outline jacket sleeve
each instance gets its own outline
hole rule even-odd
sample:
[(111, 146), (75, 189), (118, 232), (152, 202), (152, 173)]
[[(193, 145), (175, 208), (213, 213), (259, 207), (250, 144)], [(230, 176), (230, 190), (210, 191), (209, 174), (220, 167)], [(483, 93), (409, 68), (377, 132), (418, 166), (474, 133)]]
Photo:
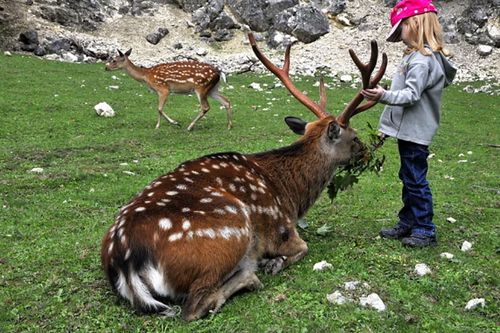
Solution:
[(400, 90), (388, 90), (384, 92), (379, 101), (384, 104), (400, 106), (408, 106), (414, 104), (420, 100), (422, 92), (426, 87), (429, 75), (429, 69), (427, 64), (419, 62), (420, 63), (409, 64), (405, 80), (405, 87)]

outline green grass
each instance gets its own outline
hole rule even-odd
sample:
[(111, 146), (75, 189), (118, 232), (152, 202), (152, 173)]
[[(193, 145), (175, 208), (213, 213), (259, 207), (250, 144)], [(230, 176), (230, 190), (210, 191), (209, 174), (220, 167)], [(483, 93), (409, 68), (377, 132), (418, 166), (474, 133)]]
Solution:
[[(18, 56), (0, 56), (0, 332), (388, 332), (498, 332), (499, 314), (499, 248), (499, 150), (490, 145), (499, 143), (498, 97), (465, 94), (458, 85), (445, 90), (442, 124), (431, 150), (429, 178), (435, 199), (435, 220), (438, 230), (438, 248), (419, 250), (403, 248), (398, 241), (384, 241), (377, 237), (379, 229), (393, 224), (400, 205), (399, 161), (395, 141), (390, 141), (381, 149), (387, 158), (382, 175), (367, 174), (350, 190), (341, 193), (332, 205), (325, 194), (307, 214), (308, 228), (299, 231), (311, 249), (305, 259), (276, 276), (259, 275), (266, 288), (257, 292), (243, 293), (229, 300), (220, 313), (192, 323), (150, 315), (138, 315), (112, 292), (100, 267), (100, 242), (119, 208), (156, 177), (171, 170), (184, 160), (219, 151), (257, 152), (289, 144), (297, 138), (281, 120), (289, 114), (312, 120), (313, 116), (287, 94), (283, 88), (258, 92), (247, 87), (252, 82), (273, 84), (273, 77), (252, 75), (230, 76), (229, 83), (235, 87), (223, 92), (234, 104), (234, 129), (227, 132), (225, 114), (213, 100), (212, 109), (191, 133), (184, 130), (199, 109), (194, 96), (171, 96), (166, 109), (168, 114), (182, 123), (181, 129), (165, 123), (155, 131), (157, 97), (120, 72), (105, 72), (102, 65), (65, 64)], [(356, 304), (330, 305), (325, 297), (351, 280), (366, 281), (387, 305), (387, 312), (379, 313)], [(328, 89), (330, 111), (337, 113), (355, 92), (349, 88)], [(364, 137), (367, 131), (366, 123), (377, 124), (382, 106), (354, 117), (352, 123)], [(102, 101), (108, 102), (118, 114), (113, 118), (99, 118), (92, 107)], [(486, 307), (472, 311), (463, 310), (467, 301), (477, 297), (486, 298)], [(412, 273), (416, 263), (427, 263), (433, 271), (431, 275), (419, 278)], [(313, 78), (303, 78), (296, 84), (314, 96), (318, 94)], [(312, 270), (313, 264), (322, 260), (330, 262), (334, 269), (317, 273)], [(463, 253), (459, 248), (465, 239), (475, 244), (471, 252)], [(316, 235), (316, 228), (328, 224), (333, 231), (324, 236)], [(438, 256), (445, 251), (455, 254), (455, 260), (448, 261)], [(34, 166), (44, 168), (43, 174), (29, 173)], [(458, 220), (453, 225), (445, 221), (450, 216)], [(109, 90), (109, 85), (119, 85), (119, 90)], [(111, 80), (114, 73), (120, 80)]]

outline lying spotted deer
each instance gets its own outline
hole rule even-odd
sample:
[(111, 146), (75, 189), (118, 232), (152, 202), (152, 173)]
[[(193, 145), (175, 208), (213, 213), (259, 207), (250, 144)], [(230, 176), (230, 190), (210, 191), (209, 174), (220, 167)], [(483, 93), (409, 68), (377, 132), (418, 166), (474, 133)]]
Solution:
[(144, 83), (158, 94), (159, 98), (158, 111), (158, 116), (156, 129), (160, 128), (161, 115), (173, 125), (178, 125), (177, 121), (169, 117), (163, 110), (168, 97), (170, 93), (176, 93), (183, 94), (195, 92), (200, 103), (200, 111), (188, 127), (187, 130), (192, 130), (196, 122), (204, 116), (209, 110), (208, 95), (219, 102), (225, 107), (227, 114), (227, 128), (232, 129), (232, 113), (230, 101), (218, 92), (221, 72), (216, 68), (208, 64), (195, 61), (183, 61), (159, 64), (149, 68), (140, 67), (135, 65), (128, 57), (130, 56), (132, 49), (129, 49), (125, 54), (118, 50), (118, 55), (105, 65), (106, 70), (110, 71), (112, 70), (123, 69), (133, 78), (140, 82)]
[[(274, 150), (253, 154), (219, 153), (184, 162), (173, 171), (156, 179), (119, 211), (116, 221), (103, 238), (101, 255), (103, 268), (113, 288), (140, 311), (168, 313), (172, 310), (169, 303), (182, 302), (182, 317), (188, 321), (197, 319), (218, 310), (231, 295), (242, 289), (254, 290), (263, 286), (255, 273), (259, 265), (268, 273), (275, 274), (307, 255), (308, 247), (296, 231), (296, 223), (314, 203), (331, 179), (337, 167), (364, 153), (364, 147), (348, 124), (350, 117), (373, 106), (372, 102), (359, 106), (362, 100), (359, 93), (337, 118), (326, 113), (326, 98), (323, 81), (320, 86), (320, 104), (315, 103), (294, 86), (289, 76), (290, 46), (286, 51), (284, 69), (277, 68), (258, 49), (254, 37), (250, 33), (249, 38), (254, 52), (263, 64), (281, 80), (290, 92), (320, 119), (307, 123), (298, 118), (288, 116), (285, 120), (291, 130), (303, 136), (292, 145)], [(377, 61), (378, 52), (376, 42), (372, 42), (370, 64), (362, 64), (351, 49), (351, 56), (362, 73), (364, 88), (378, 84), (385, 71), (388, 58), (383, 53), (383, 63), (374, 78), (370, 79)]]

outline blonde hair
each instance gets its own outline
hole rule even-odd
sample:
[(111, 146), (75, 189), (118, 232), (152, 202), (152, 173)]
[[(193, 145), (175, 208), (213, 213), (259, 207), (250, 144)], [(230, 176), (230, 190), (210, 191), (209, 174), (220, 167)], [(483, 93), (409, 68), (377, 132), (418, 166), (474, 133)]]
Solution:
[(451, 53), (445, 48), (443, 38), (443, 31), (440, 23), (439, 22), (437, 14), (433, 12), (429, 12), (422, 14), (408, 18), (402, 24), (406, 24), (409, 32), (409, 39), (410, 39), (408, 47), (403, 53), (407, 54), (418, 51), (424, 55), (432, 55), (423, 45), (427, 45), (435, 52), (439, 52), (446, 56), (451, 56)]

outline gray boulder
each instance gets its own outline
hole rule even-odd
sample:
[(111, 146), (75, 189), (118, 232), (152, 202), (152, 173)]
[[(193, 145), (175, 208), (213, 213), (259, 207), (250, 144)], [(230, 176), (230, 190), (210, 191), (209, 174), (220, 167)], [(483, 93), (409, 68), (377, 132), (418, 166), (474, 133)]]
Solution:
[(150, 43), (154, 45), (158, 44), (162, 38), (164, 38), (169, 32), (170, 31), (166, 28), (157, 28), (159, 29), (155, 32), (151, 33), (146, 36), (146, 40)]
[(270, 27), (271, 23), (266, 14), (266, 10), (268, 6), (268, 0), (227, 0), (227, 5), (234, 15), (242, 22), (249, 26), (251, 30), (259, 32), (267, 31)]
[(307, 5), (305, 6), (296, 6), (278, 15), (273, 26), (273, 29), (296, 37), (300, 41), (306, 43), (310, 43), (316, 40), (321, 36), (329, 32), (329, 25), (328, 20), (324, 14), (317, 8), (311, 5)]
[(347, 7), (347, 1), (345, 0), (312, 0), (311, 3), (315, 6), (321, 10), (323, 10), (328, 14), (336, 16), (337, 15), (343, 12)]
[(19, 41), (24, 44), (33, 44), (38, 45), (39, 43), (38, 37), (38, 33), (34, 30), (29, 30), (24, 32), (19, 35)]
[(200, 8), (204, 6), (207, 2), (206, 0), (174, 0), (173, 2), (175, 3), (181, 8), (185, 11), (191, 13)]

